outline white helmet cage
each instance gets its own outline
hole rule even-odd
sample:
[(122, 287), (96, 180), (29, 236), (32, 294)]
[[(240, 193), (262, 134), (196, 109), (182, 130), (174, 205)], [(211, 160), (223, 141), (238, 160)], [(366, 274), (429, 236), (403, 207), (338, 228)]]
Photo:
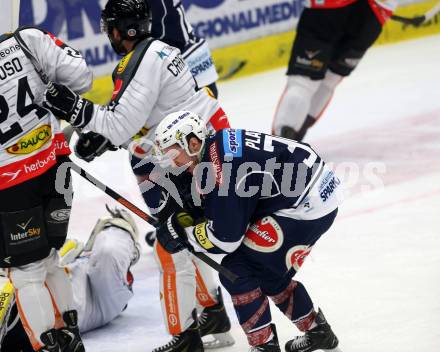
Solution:
[[(176, 144), (180, 146), (190, 156), (197, 156), (203, 149), (207, 134), (207, 130), (204, 121), (197, 114), (187, 111), (178, 111), (167, 116), (160, 122), (156, 129), (155, 136), (155, 143), (162, 155), (163, 155), (165, 149)], [(195, 152), (190, 152), (188, 141), (191, 136), (197, 137), (202, 143), (200, 150)]]

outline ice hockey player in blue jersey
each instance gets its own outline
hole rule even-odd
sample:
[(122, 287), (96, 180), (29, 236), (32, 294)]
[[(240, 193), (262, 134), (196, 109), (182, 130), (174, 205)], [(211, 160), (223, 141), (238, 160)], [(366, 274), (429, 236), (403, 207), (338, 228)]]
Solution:
[(174, 168), (184, 169), (193, 174), (191, 190), (194, 203), (200, 205), (205, 216), (193, 226), (184, 228), (179, 221), (180, 214), (173, 214), (163, 226), (158, 229), (157, 239), (166, 250), (187, 249), (215, 254), (226, 253), (221, 264), (240, 277), (234, 284), (221, 275), (221, 282), (230, 294), (240, 323), (247, 337), (252, 351), (281, 351), (275, 327), (271, 322), (269, 299), (305, 334), (286, 342), (285, 351), (306, 352), (322, 349), (337, 351), (338, 340), (326, 320), (321, 310), (316, 311), (307, 290), (302, 283), (293, 279), (316, 242), (331, 226), (337, 214), (342, 197), (339, 179), (309, 145), (257, 132), (237, 129), (225, 129), (208, 135), (202, 119), (187, 110), (168, 115), (157, 127), (155, 141), (160, 154), (172, 160)]

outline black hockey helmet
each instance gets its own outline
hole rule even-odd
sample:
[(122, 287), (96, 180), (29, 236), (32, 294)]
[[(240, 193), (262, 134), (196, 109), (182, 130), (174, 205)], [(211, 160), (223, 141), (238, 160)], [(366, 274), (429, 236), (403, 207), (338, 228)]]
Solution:
[(106, 5), (101, 14), (101, 30), (107, 34), (111, 34), (114, 28), (118, 29), (123, 39), (127, 39), (131, 40), (144, 38), (150, 35), (151, 31), (151, 11), (149, 6), (145, 0), (109, 0)]

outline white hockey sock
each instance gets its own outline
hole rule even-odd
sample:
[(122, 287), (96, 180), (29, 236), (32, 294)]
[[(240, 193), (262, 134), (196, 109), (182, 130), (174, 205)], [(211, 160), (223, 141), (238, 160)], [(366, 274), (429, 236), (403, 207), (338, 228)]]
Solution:
[(292, 127), (295, 131), (299, 131), (303, 125), (310, 110), (312, 98), (322, 82), (321, 80), (313, 80), (304, 76), (295, 75), (291, 76), (288, 76), (287, 85), (283, 94), (281, 97), (275, 114), (273, 126), (273, 132), (278, 135), (279, 135), (283, 126), (287, 126)]
[(322, 114), (332, 98), (335, 89), (338, 84), (342, 81), (343, 77), (339, 75), (328, 70), (324, 79), (316, 92), (313, 96), (311, 102), (309, 114), (317, 120)]

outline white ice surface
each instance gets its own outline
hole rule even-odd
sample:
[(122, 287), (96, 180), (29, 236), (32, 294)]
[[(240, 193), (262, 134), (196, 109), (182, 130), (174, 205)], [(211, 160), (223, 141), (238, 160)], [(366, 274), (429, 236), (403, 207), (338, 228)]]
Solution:
[[(389, 352), (440, 351), (440, 42), (440, 35), (371, 49), (353, 75), (341, 83), (328, 110), (306, 138), (340, 173), (347, 185), (347, 198), (333, 227), (317, 244), (297, 277), (308, 289), (316, 306), (321, 306), (340, 340), (340, 347), (346, 352)], [(135, 268), (135, 296), (124, 313), (109, 325), (84, 335), (87, 352), (148, 351), (169, 339), (165, 332), (160, 309), (158, 289), (158, 274), (150, 249), (145, 246), (143, 256)], [(285, 83), (284, 69), (220, 84), (221, 102), (233, 126), (269, 132), (273, 113)], [(91, 173), (144, 209), (124, 151), (107, 154), (91, 164), (81, 163)], [(75, 178), (76, 195), (70, 230), (70, 236), (86, 239), (97, 217), (105, 213), (104, 203), (113, 203), (111, 199), (82, 180)], [(274, 308), (273, 314), (282, 344), (299, 332)], [(247, 344), (227, 296), (226, 300), (233, 323), (233, 333), (237, 341), (236, 346), (221, 351), (247, 351)], [(139, 221), (142, 234), (148, 227)]]

